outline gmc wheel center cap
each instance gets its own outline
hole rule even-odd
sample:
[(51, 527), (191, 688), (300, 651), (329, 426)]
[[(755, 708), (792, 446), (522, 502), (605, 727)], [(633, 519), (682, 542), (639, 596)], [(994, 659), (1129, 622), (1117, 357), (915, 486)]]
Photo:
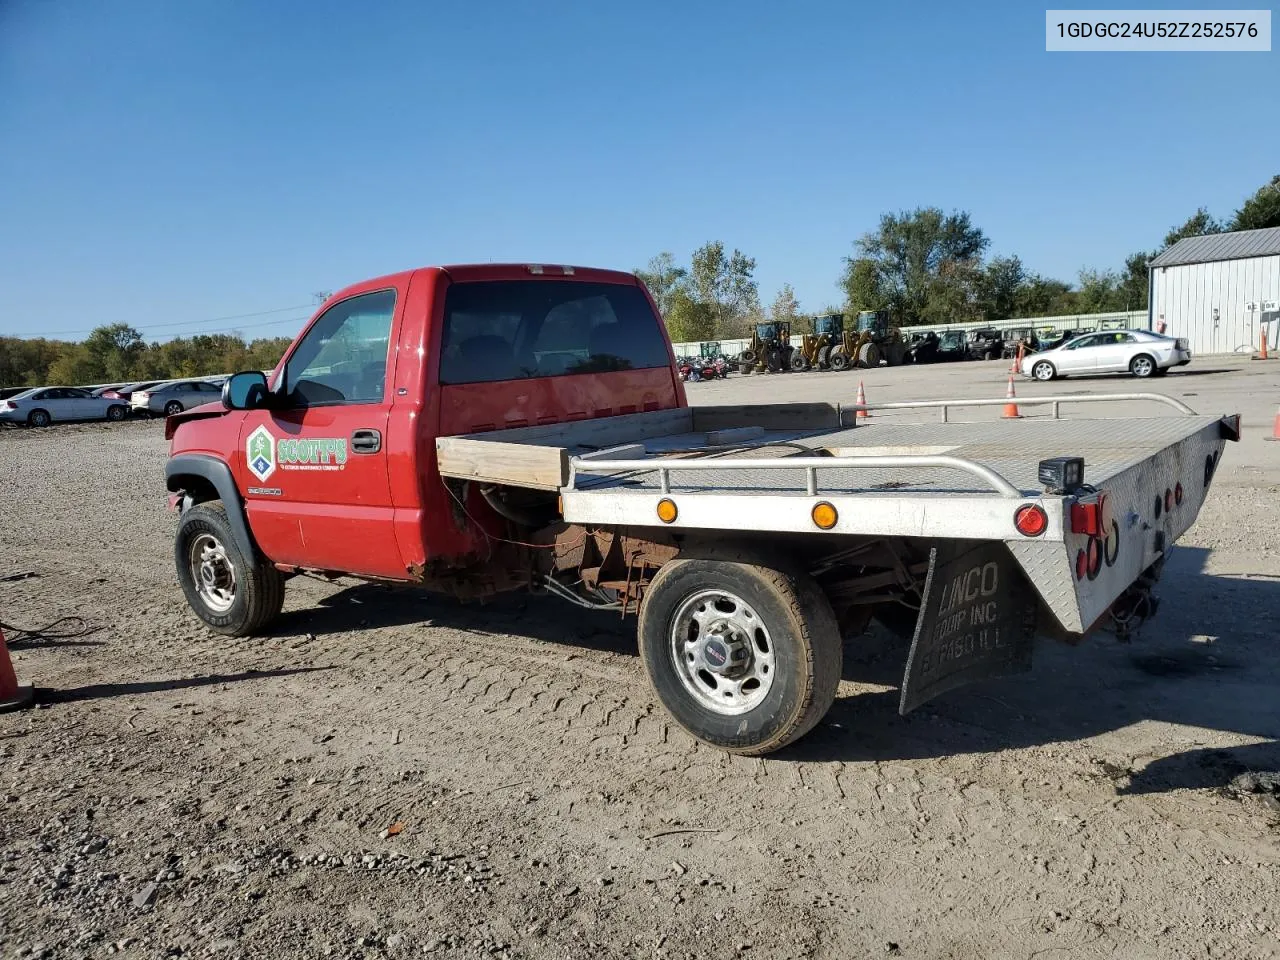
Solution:
[(739, 673), (748, 666), (749, 651), (744, 641), (728, 632), (724, 627), (717, 627), (702, 644), (701, 658), (707, 669), (717, 674), (728, 675)]

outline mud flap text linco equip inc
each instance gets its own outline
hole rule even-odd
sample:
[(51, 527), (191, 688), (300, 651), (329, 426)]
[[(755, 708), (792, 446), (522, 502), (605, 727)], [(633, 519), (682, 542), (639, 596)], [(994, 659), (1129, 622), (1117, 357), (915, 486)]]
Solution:
[(1037, 609), (1033, 591), (1005, 545), (997, 541), (970, 548), (964, 545), (931, 549), (929, 572), (902, 686), (899, 714), (905, 714), (945, 692), (969, 683), (1030, 670)]

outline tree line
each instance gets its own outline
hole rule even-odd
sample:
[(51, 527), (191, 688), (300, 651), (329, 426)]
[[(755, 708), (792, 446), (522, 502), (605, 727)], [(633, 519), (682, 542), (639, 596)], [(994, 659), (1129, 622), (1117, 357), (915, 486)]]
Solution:
[(139, 331), (123, 323), (96, 328), (84, 341), (74, 342), (46, 339), (0, 338), (0, 386), (81, 385), (99, 383), (163, 380), (214, 375), (249, 369), (270, 370), (279, 361), (292, 339), (283, 337), (257, 339), (247, 342), (238, 334), (211, 334), (176, 338), (168, 341), (147, 343)]
[[(1081, 270), (1074, 285), (1028, 271), (1018, 256), (986, 257), (990, 241), (966, 212), (947, 213), (932, 207), (882, 215), (877, 228), (855, 241), (852, 255), (844, 257), (837, 287), (843, 292), (843, 304), (825, 303), (815, 314), (888, 308), (894, 323), (903, 326), (957, 322), (977, 324), (1010, 318), (1147, 309), (1147, 261), (1185, 236), (1280, 226), (1280, 175), (1251, 195), (1231, 217), (1219, 220), (1202, 207), (1166, 234), (1159, 248), (1129, 255), (1122, 270)], [(285, 337), (246, 340), (238, 333), (198, 335), (148, 343), (137, 329), (123, 323), (96, 328), (83, 342), (0, 337), (0, 386), (66, 385), (184, 378), (275, 367), (291, 340)], [(713, 240), (694, 251), (687, 266), (665, 251), (636, 272), (651, 290), (675, 342), (738, 338), (747, 334), (757, 322), (767, 319), (788, 320), (796, 332), (810, 332), (811, 317), (805, 316), (790, 284), (783, 284), (766, 310), (760, 302), (755, 259)]]
[[(990, 240), (965, 211), (947, 213), (933, 206), (882, 215), (877, 228), (855, 241), (852, 255), (844, 257), (837, 287), (843, 292), (843, 305), (825, 304), (815, 314), (887, 309), (897, 326), (961, 323), (979, 324), (1012, 318), (1141, 310), (1148, 308), (1148, 261), (1176, 242), (1188, 236), (1280, 226), (1280, 174), (1252, 194), (1231, 217), (1219, 220), (1202, 207), (1181, 224), (1170, 229), (1156, 250), (1136, 252), (1126, 258), (1123, 269), (1082, 269), (1073, 284), (1030, 271), (1016, 255), (987, 257)], [(695, 250), (687, 267), (666, 251), (636, 271), (653, 294), (675, 342), (738, 338), (747, 335), (755, 323), (768, 319), (791, 321), (793, 331), (810, 332), (811, 317), (803, 315), (791, 285), (784, 283), (767, 310), (762, 308), (754, 276), (756, 261), (739, 250), (727, 251), (723, 243), (715, 240)]]

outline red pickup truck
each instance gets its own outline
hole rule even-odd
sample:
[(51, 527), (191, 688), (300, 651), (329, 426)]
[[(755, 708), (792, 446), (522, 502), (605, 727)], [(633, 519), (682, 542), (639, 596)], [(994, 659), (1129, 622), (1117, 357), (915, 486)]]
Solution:
[[(271, 374), (240, 372), (226, 382), (221, 401), (167, 418), (167, 487), (180, 518), (174, 547), (178, 577), (191, 608), (215, 631), (239, 636), (264, 630), (280, 612), (287, 579), (302, 572), (413, 582), (466, 599), (517, 589), (544, 591), (581, 606), (638, 614), (639, 650), (659, 699), (686, 731), (728, 751), (763, 755), (801, 737), (823, 717), (839, 685), (843, 642), (876, 619), (911, 641), (899, 708), (904, 711), (967, 681), (1029, 669), (1035, 632), (1081, 634), (1100, 622), (1126, 633), (1156, 609), (1150, 589), (1173, 542), (1195, 519), (1227, 439), (1238, 439), (1238, 418), (1198, 416), (1181, 402), (1157, 394), (1060, 396), (1019, 402), (1052, 406), (1050, 417), (950, 423), (951, 407), (1005, 404), (1004, 398), (880, 405), (941, 411), (941, 424), (857, 420), (866, 407), (828, 403), (688, 407), (668, 337), (649, 294), (633, 274), (540, 264), (424, 267), (353, 285), (326, 301)], [(1175, 414), (1136, 420), (1063, 419), (1062, 405), (1112, 401), (1161, 403)]]

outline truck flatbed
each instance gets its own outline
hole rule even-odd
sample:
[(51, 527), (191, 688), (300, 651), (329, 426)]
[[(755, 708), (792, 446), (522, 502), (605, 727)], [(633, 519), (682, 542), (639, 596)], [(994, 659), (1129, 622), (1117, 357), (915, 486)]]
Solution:
[[(564, 522), (589, 526), (663, 527), (684, 532), (743, 532), (1004, 542), (1065, 630), (1081, 634), (1194, 522), (1225, 440), (1221, 417), (1197, 415), (1182, 402), (1160, 394), (1063, 396), (1019, 401), (1023, 406), (1052, 406), (1050, 416), (953, 422), (950, 413), (957, 407), (1000, 406), (1004, 399), (908, 402), (865, 407), (810, 404), (667, 411), (545, 428), (507, 430), (438, 441), (440, 472), (448, 477), (559, 491)], [(1078, 497), (1047, 494), (1038, 474), (1040, 462), (1060, 457), (1082, 457), (1087, 491), (1105, 491), (1107, 530), (1086, 535), (1074, 529), (1070, 511)], [(1143, 418), (1061, 418), (1062, 405), (1139, 400), (1165, 405), (1173, 414)], [(860, 411), (932, 410), (936, 422), (906, 422), (889, 417), (858, 420)], [(1018, 511), (1029, 503), (1043, 511), (1047, 523), (1032, 537), (1017, 527)], [(812, 511), (819, 502), (833, 507), (835, 521), (819, 530)], [(667, 516), (657, 508), (668, 500)]]

